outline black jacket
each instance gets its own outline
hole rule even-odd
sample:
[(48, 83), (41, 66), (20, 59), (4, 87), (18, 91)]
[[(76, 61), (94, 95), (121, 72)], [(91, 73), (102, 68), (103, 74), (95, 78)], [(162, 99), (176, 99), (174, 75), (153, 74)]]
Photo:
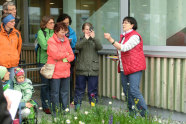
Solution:
[(0, 123), (3, 124), (12, 124), (12, 120), (9, 112), (7, 109), (7, 102), (3, 94), (3, 88), (1, 80), (0, 81)]

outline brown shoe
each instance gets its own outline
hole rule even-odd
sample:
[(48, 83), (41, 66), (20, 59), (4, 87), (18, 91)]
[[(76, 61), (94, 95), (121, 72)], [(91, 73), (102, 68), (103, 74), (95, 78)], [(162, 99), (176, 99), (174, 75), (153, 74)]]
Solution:
[(47, 114), (51, 114), (50, 109), (46, 108), (48, 109), (43, 109), (43, 111)]

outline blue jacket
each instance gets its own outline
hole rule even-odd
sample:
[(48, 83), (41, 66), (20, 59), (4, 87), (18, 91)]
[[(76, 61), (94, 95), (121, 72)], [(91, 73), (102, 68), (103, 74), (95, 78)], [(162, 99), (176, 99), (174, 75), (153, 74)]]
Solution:
[(70, 44), (73, 51), (74, 53), (75, 51), (75, 47), (77, 40), (76, 34), (74, 30), (69, 26), (68, 27), (69, 32), (67, 33), (69, 33), (69, 37), (67, 38), (72, 39), (71, 43)]

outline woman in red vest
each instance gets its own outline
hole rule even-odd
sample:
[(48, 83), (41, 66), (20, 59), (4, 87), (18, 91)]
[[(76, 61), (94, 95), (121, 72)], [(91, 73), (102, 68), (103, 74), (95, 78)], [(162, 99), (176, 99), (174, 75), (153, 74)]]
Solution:
[(109, 33), (104, 33), (104, 37), (116, 48), (117, 48), (119, 64), (118, 65), (118, 71), (121, 75), (121, 80), (123, 88), (123, 90), (126, 96), (128, 104), (128, 108), (130, 112), (130, 115), (134, 115), (136, 114), (135, 107), (136, 106), (143, 117), (146, 115), (147, 111), (147, 106), (145, 101), (140, 91), (139, 87), (142, 74), (142, 70), (146, 70), (146, 63), (144, 54), (143, 49), (143, 41), (141, 35), (137, 32), (136, 31), (137, 27), (137, 23), (135, 19), (132, 17), (125, 17), (123, 20), (123, 29), (124, 33), (120, 35), (120, 41), (118, 42), (113, 39)]

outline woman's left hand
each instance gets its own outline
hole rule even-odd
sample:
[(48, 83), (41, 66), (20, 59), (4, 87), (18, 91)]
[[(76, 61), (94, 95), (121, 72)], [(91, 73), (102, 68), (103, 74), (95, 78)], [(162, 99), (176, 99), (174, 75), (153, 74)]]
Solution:
[(69, 38), (69, 42), (71, 43), (72, 39), (73, 38)]
[(65, 62), (68, 62), (67, 58), (65, 58), (61, 61)]

